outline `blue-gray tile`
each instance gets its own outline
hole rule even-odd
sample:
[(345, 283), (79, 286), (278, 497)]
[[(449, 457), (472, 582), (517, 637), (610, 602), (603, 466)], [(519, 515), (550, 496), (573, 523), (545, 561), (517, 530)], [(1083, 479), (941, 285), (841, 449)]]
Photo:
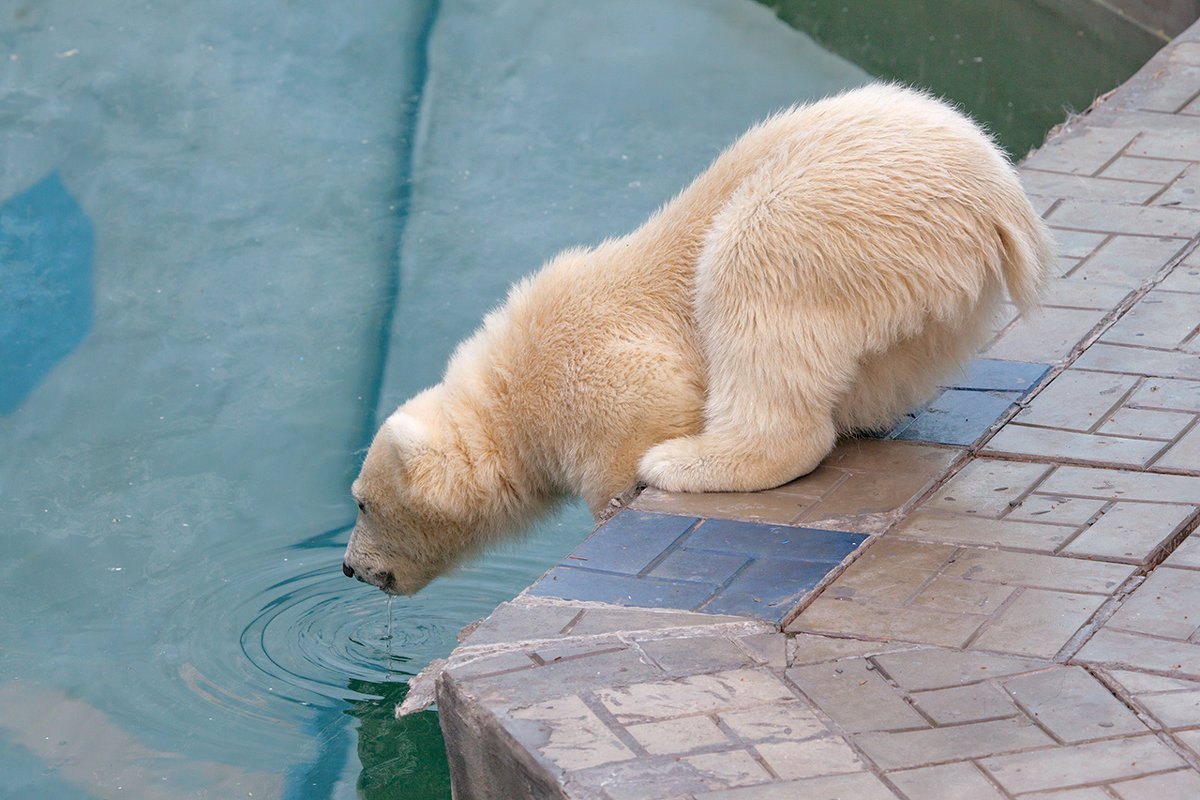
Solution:
[(1007, 391), (1026, 392), (1034, 386), (1050, 368), (1049, 365), (1037, 363), (999, 360), (995, 359), (975, 359), (967, 365), (964, 375), (961, 380), (954, 381), (952, 388), (991, 391)]
[(685, 544), (673, 551), (647, 574), (653, 577), (692, 581), (707, 582), (722, 585), (747, 563), (749, 557), (738, 554), (725, 554), (702, 550), (693, 550)]
[(756, 560), (736, 575), (733, 581), (701, 608), (704, 612), (750, 616), (779, 624), (804, 596), (818, 585), (833, 567), (829, 562), (819, 562), (764, 558)]
[(699, 518), (623, 510), (598, 529), (571, 553), (572, 560), (582, 562), (570, 565), (635, 575), (641, 572), (698, 522)]
[(526, 591), (532, 595), (556, 597), (567, 600), (604, 602), (616, 605), (656, 608), (695, 610), (719, 587), (713, 584), (632, 576), (571, 567), (559, 564)]
[(866, 538), (863, 534), (712, 519), (707, 519), (686, 538), (684, 545), (690, 550), (705, 550), (720, 553), (838, 563)]
[(971, 445), (1015, 402), (1022, 396), (1023, 392), (1001, 392), (949, 389), (936, 398), (930, 405), (909, 422), (891, 433), (889, 438), (911, 441), (920, 441), (954, 445)]

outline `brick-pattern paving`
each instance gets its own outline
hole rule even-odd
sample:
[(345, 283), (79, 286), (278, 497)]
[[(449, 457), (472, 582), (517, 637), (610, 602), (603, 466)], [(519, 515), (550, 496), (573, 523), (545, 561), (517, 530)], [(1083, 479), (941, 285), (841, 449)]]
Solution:
[[(1118, 91), (1058, 133), (1020, 167), (1026, 188), (1057, 236), (1060, 258), (1041, 313), (1025, 319), (1010, 311), (981, 360), (959, 383), (884, 438), (844, 441), (815, 473), (768, 493), (684, 496), (647, 490), (529, 594), (501, 607), (467, 636), (438, 681), (447, 740), (492, 742), (496, 766), (557, 787), (536, 797), (757, 800), (831, 797), (915, 800), (1182, 800), (1200, 797), (1200, 244), (1200, 23), (1170, 45)], [(769, 614), (744, 604), (675, 603), (676, 607), (729, 614), (623, 608), (618, 594), (578, 596), (544, 587), (588, 571), (706, 587), (733, 586), (730, 575), (747, 575), (738, 591), (777, 598)], [(863, 543), (848, 565), (821, 549), (840, 540), (844, 554)], [(798, 568), (806, 560), (834, 573), (825, 579)], [(761, 577), (743, 571), (762, 558)]]

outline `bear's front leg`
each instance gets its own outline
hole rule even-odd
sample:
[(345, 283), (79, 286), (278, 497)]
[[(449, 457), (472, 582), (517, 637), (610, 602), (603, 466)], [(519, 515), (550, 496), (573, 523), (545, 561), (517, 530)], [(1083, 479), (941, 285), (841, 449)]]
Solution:
[(672, 492), (747, 492), (773, 488), (810, 472), (816, 468), (833, 447), (836, 435), (832, 419), (810, 421), (808, 425), (784, 424), (766, 433), (742, 430), (706, 431), (698, 435), (670, 439), (650, 448), (639, 461), (638, 477), (653, 487)]

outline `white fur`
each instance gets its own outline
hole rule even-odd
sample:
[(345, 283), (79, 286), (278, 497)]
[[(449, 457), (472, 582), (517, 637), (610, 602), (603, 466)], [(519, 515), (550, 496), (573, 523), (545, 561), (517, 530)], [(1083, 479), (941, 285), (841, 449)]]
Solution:
[(368, 502), (347, 550), (347, 565), (387, 590), (411, 592), (495, 535), (522, 523), (564, 494), (583, 495), (595, 513), (636, 477), (671, 491), (752, 491), (776, 486), (816, 468), (841, 432), (885, 428), (935, 390), (985, 340), (1006, 287), (1021, 309), (1034, 307), (1052, 258), (1048, 234), (1026, 200), (1011, 165), (983, 132), (948, 106), (916, 91), (878, 84), (779, 114), (750, 130), (691, 185), (636, 231), (588, 250), (568, 250), (512, 289), (507, 301), (453, 355), (442, 383), (404, 404), (373, 443), (354, 491)]

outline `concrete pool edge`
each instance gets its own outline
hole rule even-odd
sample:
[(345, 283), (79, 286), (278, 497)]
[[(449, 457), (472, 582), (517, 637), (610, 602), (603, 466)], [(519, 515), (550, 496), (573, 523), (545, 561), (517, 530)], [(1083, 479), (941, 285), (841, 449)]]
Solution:
[(562, 599), (526, 591), (468, 630), (437, 678), (437, 698), (457, 797), (783, 797), (820, 789), (865, 798), (942, 797), (948, 784), (972, 797), (999, 797), (1069, 788), (1182, 797), (1200, 785), (1200, 713), (1163, 709), (1200, 691), (1200, 643), (1179, 616), (1200, 616), (1200, 554), (1188, 536), (1200, 520), (1200, 362), (1188, 310), (1200, 303), (1200, 198), (1200, 26), (1198, 22), (1165, 47), (1125, 84), (1058, 130), (1020, 165), (1027, 189), (1061, 241), (1061, 270), (1040, 317), (1010, 320), (983, 356), (1005, 362), (1050, 365), (1027, 400), (1004, 406), (976, 439), (954, 443), (886, 439), (845, 441), (813, 475), (770, 492), (739, 496), (674, 496), (652, 491), (624, 498), (620, 513), (670, 525), (629, 565), (592, 570), (674, 591), (697, 585), (730, 586), (747, 566), (722, 544), (696, 548), (706, 560), (730, 559), (726, 576), (694, 579), (695, 558), (663, 579), (657, 571), (711, 520), (781, 531), (838, 531), (863, 537), (855, 547), (825, 559), (832, 568), (776, 619), (626, 605), (623, 597)]

